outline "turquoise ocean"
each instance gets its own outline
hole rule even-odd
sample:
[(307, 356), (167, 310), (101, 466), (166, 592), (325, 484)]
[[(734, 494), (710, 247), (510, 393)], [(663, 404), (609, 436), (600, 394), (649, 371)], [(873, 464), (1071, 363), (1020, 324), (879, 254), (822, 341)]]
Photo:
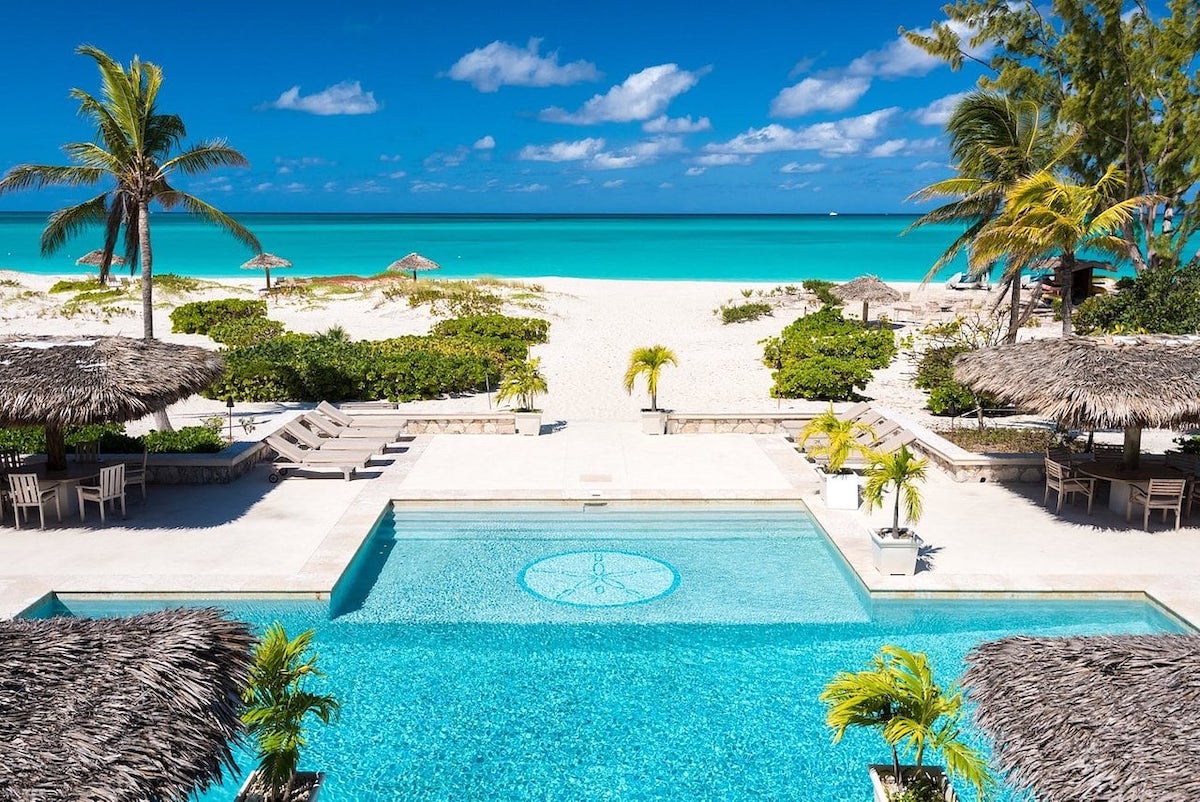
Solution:
[[(651, 280), (702, 280), (794, 283), (809, 277), (841, 281), (869, 273), (891, 281), (919, 281), (961, 229), (954, 226), (929, 226), (901, 236), (916, 216), (900, 215), (629, 215), (411, 215), (389, 214), (246, 214), (234, 215), (258, 236), (264, 248), (295, 263), (288, 276), (371, 275), (381, 272), (390, 262), (415, 251), (441, 264), (440, 277), (562, 277)], [(248, 277), (239, 266), (253, 255), (220, 230), (186, 216), (160, 213), (151, 217), (155, 272), (204, 277)], [(85, 231), (53, 258), (41, 258), (38, 244), (46, 213), (0, 213), (0, 268), (47, 274), (79, 273), (74, 260), (102, 244), (100, 230)], [(943, 277), (965, 268), (965, 261), (940, 272)]]

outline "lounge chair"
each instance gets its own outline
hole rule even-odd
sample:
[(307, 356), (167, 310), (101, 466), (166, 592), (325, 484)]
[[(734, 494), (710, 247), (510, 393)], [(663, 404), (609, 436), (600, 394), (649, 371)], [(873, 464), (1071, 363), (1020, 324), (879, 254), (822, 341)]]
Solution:
[(371, 459), (371, 455), (363, 455), (359, 452), (322, 452), (318, 450), (304, 450), (294, 443), (275, 435), (268, 435), (264, 440), (276, 453), (277, 457), (273, 462), (273, 471), (269, 478), (272, 483), (278, 482), (288, 470), (301, 469), (320, 471), (340, 470), (346, 481), (352, 480), (357, 468), (365, 467)]
[(322, 401), (316, 406), (316, 411), (328, 418), (337, 425), (343, 427), (397, 427), (397, 433), (402, 432), (408, 421), (408, 416), (404, 415), (372, 414), (357, 416), (352, 416), (348, 414), (326, 401)]
[(1095, 493), (1095, 479), (1075, 476), (1069, 466), (1048, 457), (1044, 460), (1045, 472), (1045, 488), (1043, 504), (1047, 504), (1051, 492), (1055, 490), (1058, 494), (1056, 514), (1061, 512), (1065, 497), (1080, 494), (1085, 495), (1088, 501), (1087, 512), (1091, 515)]
[[(915, 433), (899, 428), (884, 439), (877, 438), (871, 443), (864, 445), (872, 452), (883, 454), (889, 454), (897, 450), (903, 445), (908, 445), (917, 439)], [(843, 468), (852, 471), (860, 471), (869, 468), (872, 460), (864, 456), (854, 455), (843, 464)], [(827, 458), (814, 458), (814, 462), (823, 466), (828, 462)]]
[(1181, 512), (1187, 479), (1151, 479), (1145, 489), (1136, 484), (1130, 484), (1129, 501), (1126, 512), (1126, 521), (1130, 521), (1134, 504), (1142, 505), (1144, 510), (1143, 528), (1149, 532), (1149, 518), (1151, 511), (1157, 509), (1162, 511), (1162, 518), (1165, 524), (1168, 510), (1175, 513), (1175, 530), (1181, 527)]
[(302, 423), (322, 436), (328, 437), (359, 438), (384, 440), (390, 443), (398, 440), (400, 433), (400, 427), (394, 425), (372, 426), (340, 426), (331, 419), (321, 414), (315, 413), (303, 415), (298, 419)]
[(386, 444), (384, 440), (341, 440), (337, 438), (323, 438), (297, 421), (293, 421), (279, 429), (277, 434), (295, 441), (301, 448), (325, 453), (338, 452), (349, 452), (371, 456), (383, 453)]
[(987, 291), (990, 287), (986, 277), (980, 278), (974, 278), (965, 273), (960, 273), (953, 274), (946, 284), (947, 289), (964, 290), (982, 289)]

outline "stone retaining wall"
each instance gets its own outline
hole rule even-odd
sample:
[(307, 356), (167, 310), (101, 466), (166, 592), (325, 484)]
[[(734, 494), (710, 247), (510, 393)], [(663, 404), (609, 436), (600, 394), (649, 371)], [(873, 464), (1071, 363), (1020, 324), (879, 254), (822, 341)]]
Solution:
[[(150, 454), (147, 463), (147, 484), (203, 484), (228, 483), (243, 475), (260, 462), (271, 457), (271, 451), (264, 442), (245, 442), (235, 444), (224, 451), (214, 454)], [(140, 463), (142, 454), (115, 455), (103, 454), (104, 463), (125, 462), (131, 464)]]
[[(515, 417), (510, 414), (496, 414), (492, 415), (434, 415), (409, 417), (402, 432), (410, 435), (433, 434), (515, 434)], [(369, 420), (370, 415), (362, 415), (362, 419)]]
[(714, 433), (769, 434), (781, 433), (789, 435), (793, 435), (807, 424), (812, 417), (793, 412), (789, 413), (738, 414), (694, 414), (670, 413), (667, 418), (667, 434), (703, 434)]

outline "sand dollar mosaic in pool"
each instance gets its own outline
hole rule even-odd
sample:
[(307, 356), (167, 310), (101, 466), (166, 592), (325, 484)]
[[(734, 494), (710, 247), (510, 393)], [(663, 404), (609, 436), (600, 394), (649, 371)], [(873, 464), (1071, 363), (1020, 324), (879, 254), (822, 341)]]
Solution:
[(556, 603), (588, 607), (615, 607), (648, 602), (669, 595), (679, 584), (679, 574), (670, 564), (652, 557), (634, 553), (606, 550), (602, 551), (579, 551), (550, 555), (530, 563), (518, 574), (518, 581), (524, 589), (536, 597)]

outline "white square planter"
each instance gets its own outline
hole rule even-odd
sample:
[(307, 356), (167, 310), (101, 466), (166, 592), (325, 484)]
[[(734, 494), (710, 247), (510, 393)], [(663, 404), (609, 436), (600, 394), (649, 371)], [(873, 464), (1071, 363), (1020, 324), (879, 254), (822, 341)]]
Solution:
[[(874, 794), (874, 802), (890, 802), (887, 788), (883, 781), (881, 775), (891, 779), (893, 768), (890, 764), (877, 764), (868, 766)], [(944, 796), (945, 802), (958, 802), (958, 798), (941, 767), (923, 767), (939, 786)], [(910, 765), (902, 765), (900, 769), (906, 773), (916, 767)]]
[(857, 510), (860, 505), (860, 485), (861, 477), (854, 473), (842, 474), (831, 474), (825, 473), (823, 500), (828, 509), (845, 510)]
[(541, 412), (514, 412), (516, 433), (519, 435), (530, 436), (536, 436), (540, 434), (541, 420)]
[(880, 536), (877, 530), (872, 529), (870, 533), (873, 549), (873, 563), (876, 570), (885, 575), (900, 575), (911, 576), (915, 573), (917, 560), (922, 541), (915, 533), (910, 537), (898, 538)]
[(662, 435), (666, 433), (667, 412), (662, 410), (651, 411), (642, 409), (641, 416), (642, 433), (650, 435)]

